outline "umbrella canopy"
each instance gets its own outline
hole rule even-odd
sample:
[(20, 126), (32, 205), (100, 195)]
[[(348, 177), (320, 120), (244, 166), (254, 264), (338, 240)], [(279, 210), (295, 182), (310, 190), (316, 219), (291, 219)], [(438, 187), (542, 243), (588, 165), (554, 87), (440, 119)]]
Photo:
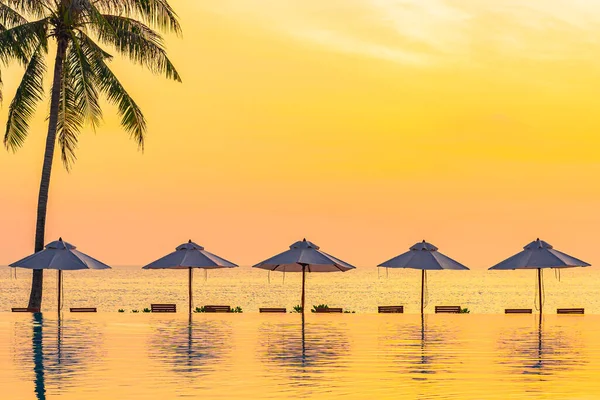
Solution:
[(394, 268), (406, 268), (422, 270), (421, 301), (421, 315), (424, 311), (426, 276), (426, 270), (470, 270), (467, 267), (439, 252), (437, 247), (423, 240), (423, 241), (412, 246), (409, 251), (391, 259), (377, 266), (379, 267)]
[(31, 269), (50, 269), (58, 271), (58, 309), (59, 315), (61, 308), (62, 286), (62, 271), (91, 269), (100, 270), (112, 268), (107, 265), (77, 250), (75, 246), (60, 239), (46, 245), (44, 250), (33, 254), (9, 265), (11, 267)]
[(45, 245), (45, 249), (13, 263), (8, 266), (12, 267), (31, 269), (75, 270), (90, 269), (110, 269), (111, 267), (77, 250), (75, 246), (60, 239)]
[(355, 267), (320, 250), (319, 246), (305, 239), (291, 245), (289, 250), (279, 254), (253, 266), (253, 268), (258, 268), (271, 271), (294, 272), (302, 272), (302, 297), (301, 299), (302, 313), (304, 313), (305, 286), (305, 276), (306, 272), (344, 272), (355, 268)]
[(188, 277), (189, 307), (189, 314), (192, 315), (193, 299), (192, 283), (193, 277), (193, 268), (209, 269), (232, 268), (239, 266), (207, 251), (201, 246), (189, 240), (188, 242), (177, 247), (175, 251), (143, 267), (143, 269), (185, 269), (189, 270)]
[(396, 268), (407, 268), (423, 270), (466, 270), (470, 269), (463, 265), (439, 252), (437, 247), (423, 240), (423, 241), (412, 246), (409, 251), (387, 261), (379, 265), (379, 267)]
[(543, 306), (543, 300), (542, 269), (549, 268), (563, 268), (586, 267), (591, 265), (586, 262), (566, 254), (554, 249), (552, 245), (538, 238), (524, 247), (524, 250), (488, 269), (491, 270), (505, 270), (528, 269), (537, 270), (538, 282), (538, 297), (540, 314), (542, 314)]
[(506, 270), (527, 269), (550, 268), (562, 268), (583, 267), (590, 266), (590, 264), (554, 249), (552, 245), (544, 241), (537, 239), (524, 247), (524, 250), (501, 262), (490, 268), (490, 270)]
[(344, 272), (355, 267), (347, 263), (320, 250), (320, 247), (313, 243), (304, 239), (305, 240), (296, 242), (290, 246), (290, 249), (264, 261), (255, 265), (253, 267), (272, 271), (301, 272), (306, 268), (306, 272), (336, 272), (340, 271)]
[(238, 267), (237, 265), (207, 251), (201, 246), (195, 243), (190, 241), (177, 247), (175, 251), (143, 267), (143, 269), (180, 269), (197, 268), (208, 269), (229, 268)]

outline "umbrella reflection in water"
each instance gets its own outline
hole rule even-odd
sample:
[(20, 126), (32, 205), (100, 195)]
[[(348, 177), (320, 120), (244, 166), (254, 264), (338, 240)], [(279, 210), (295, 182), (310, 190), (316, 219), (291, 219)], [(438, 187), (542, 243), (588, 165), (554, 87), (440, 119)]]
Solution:
[(232, 334), (232, 329), (228, 321), (216, 319), (212, 320), (194, 321), (188, 319), (185, 323), (175, 320), (169, 321), (157, 327), (151, 343), (152, 350), (150, 357), (155, 358), (171, 367), (174, 372), (195, 375), (201, 375), (211, 372), (217, 363), (226, 357), (229, 353)]
[(426, 354), (426, 338), (425, 315), (421, 313), (421, 341), (420, 346), (421, 356), (420, 361), (417, 365), (422, 367), (411, 372), (426, 374), (435, 373), (432, 369), (425, 367), (431, 364), (432, 360), (432, 356)]
[[(64, 321), (44, 319), (42, 313), (34, 313), (32, 321), (17, 325), (18, 330), (32, 329), (31, 344), (31, 351), (34, 375), (34, 390), (37, 399), (45, 399), (49, 387), (60, 392), (65, 383), (84, 372), (85, 362), (92, 362), (99, 359), (95, 349), (100, 347), (102, 336), (94, 330), (92, 325), (83, 325), (81, 321), (71, 321), (65, 326)], [(28, 352), (17, 354), (18, 363), (29, 371), (29, 357)], [(19, 333), (19, 337), (27, 337), (27, 335)]]
[(454, 357), (452, 352), (447, 351), (448, 346), (452, 345), (447, 326), (442, 329), (428, 326), (428, 320), (430, 316), (421, 314), (418, 325), (404, 322), (388, 328), (392, 332), (380, 337), (380, 344), (381, 357), (393, 359), (392, 365), (399, 365), (400, 369), (395, 369), (391, 372), (403, 374), (407, 372), (414, 374), (412, 380), (426, 380), (427, 376), (419, 376), (419, 374), (426, 375), (442, 372), (449, 372), (446, 368), (453, 364)]
[(327, 369), (336, 368), (339, 364), (339, 358), (348, 353), (349, 349), (348, 341), (344, 331), (335, 326), (330, 322), (312, 321), (306, 324), (304, 314), (299, 321), (264, 322), (260, 328), (261, 340), (261, 350), (260, 357), (264, 359), (266, 367), (278, 372), (282, 366), (293, 373), (292, 378), (298, 380), (310, 379), (310, 374), (324, 373)]
[(507, 365), (516, 372), (524, 375), (549, 376), (579, 367), (587, 363), (583, 358), (579, 350), (582, 346), (576, 342), (576, 338), (567, 334), (565, 330), (555, 325), (544, 327), (542, 316), (536, 319), (535, 329), (521, 327), (505, 331), (501, 336), (499, 347), (509, 355), (501, 363)]

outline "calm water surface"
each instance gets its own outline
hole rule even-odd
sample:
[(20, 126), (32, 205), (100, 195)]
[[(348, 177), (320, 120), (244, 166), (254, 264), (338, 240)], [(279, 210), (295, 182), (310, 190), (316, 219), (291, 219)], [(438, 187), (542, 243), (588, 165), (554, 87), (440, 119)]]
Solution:
[(100, 313), (93, 315), (65, 314), (59, 323), (54, 313), (32, 315), (0, 313), (0, 399), (169, 399), (184, 398), (227, 399), (334, 398), (365, 399), (501, 399), (512, 398), (551, 399), (595, 399), (600, 391), (600, 316), (545, 316), (541, 324), (536, 315), (424, 315), (372, 315), (367, 314), (307, 315), (304, 324), (299, 314), (270, 315), (244, 314), (194, 315), (191, 323), (183, 313), (167, 315)]

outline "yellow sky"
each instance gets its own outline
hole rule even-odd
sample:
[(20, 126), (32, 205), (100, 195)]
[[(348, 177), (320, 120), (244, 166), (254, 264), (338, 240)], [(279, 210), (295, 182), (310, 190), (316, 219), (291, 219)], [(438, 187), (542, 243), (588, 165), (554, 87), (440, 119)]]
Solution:
[[(171, 0), (182, 19), (184, 39), (169, 38), (169, 53), (183, 75), (183, 84), (171, 83), (117, 59), (113, 67), (141, 106), (150, 124), (145, 154), (140, 153), (119, 126), (112, 107), (105, 108), (105, 123), (95, 134), (88, 129), (82, 134), (77, 163), (69, 174), (56, 162), (51, 187), (46, 241), (62, 236), (105, 262), (115, 264), (144, 264), (191, 238), (217, 254), (247, 266), (284, 249), (292, 242), (305, 236), (338, 257), (360, 266), (372, 266), (406, 250), (415, 242), (427, 238), (448, 255), (474, 268), (489, 267), (539, 236), (563, 250), (592, 263), (599, 261), (600, 141), (599, 101), (600, 85), (600, 4), (591, 0), (488, 1), (474, 0), (290, 0), (283, 2), (251, 0), (190, 1)], [(37, 195), (44, 142), (47, 104), (42, 104), (25, 146), (16, 155), (0, 150), (0, 264), (16, 260), (32, 250)], [(16, 67), (3, 72), (5, 101), (0, 114), (0, 124), (5, 124), (8, 105), (22, 71)]]

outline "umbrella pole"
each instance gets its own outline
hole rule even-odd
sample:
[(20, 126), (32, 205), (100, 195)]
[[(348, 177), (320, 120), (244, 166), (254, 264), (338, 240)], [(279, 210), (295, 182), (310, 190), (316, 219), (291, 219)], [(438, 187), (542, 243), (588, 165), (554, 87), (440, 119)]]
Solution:
[(192, 313), (193, 296), (192, 287), (193, 275), (193, 271), (192, 267), (189, 267), (189, 314), (191, 317)]
[(421, 313), (423, 316), (424, 312), (424, 294), (425, 282), (424, 284), (425, 278), (425, 270), (422, 270), (422, 276), (421, 295)]
[(542, 281), (541, 268), (538, 268), (538, 292), (539, 296), (540, 316), (542, 313), (543, 306), (542, 301)]
[(302, 265), (302, 292), (301, 301), (302, 313), (304, 316), (305, 308), (305, 281), (306, 265)]
[(59, 315), (60, 315), (61, 309), (61, 298), (62, 274), (62, 270), (58, 270), (58, 305), (57, 310)]

